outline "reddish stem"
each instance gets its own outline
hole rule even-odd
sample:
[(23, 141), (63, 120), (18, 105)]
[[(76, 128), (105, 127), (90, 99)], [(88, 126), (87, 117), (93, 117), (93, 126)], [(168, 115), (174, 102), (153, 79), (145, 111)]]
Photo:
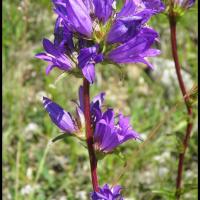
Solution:
[(180, 198), (180, 192), (182, 179), (183, 167), (184, 159), (186, 150), (188, 146), (189, 140), (190, 137), (193, 124), (192, 124), (190, 119), (192, 116), (192, 109), (188, 103), (188, 98), (186, 88), (182, 78), (181, 71), (181, 67), (179, 63), (177, 48), (176, 31), (176, 20), (174, 16), (173, 15), (169, 17), (170, 24), (171, 40), (172, 52), (176, 70), (176, 72), (180, 88), (184, 99), (188, 114), (189, 118), (189, 120), (187, 126), (185, 135), (183, 139), (183, 148), (184, 146), (183, 153), (182, 151), (179, 155), (179, 159), (177, 175), (176, 184), (176, 194), (177, 200)]
[(91, 124), (90, 106), (90, 91), (89, 93), (90, 85), (89, 83), (84, 77), (83, 81), (83, 85), (84, 107), (84, 111), (86, 126), (86, 137), (88, 149), (89, 157), (90, 161), (91, 173), (92, 182), (93, 186), (93, 190), (95, 191), (99, 191), (98, 181), (97, 172), (97, 160), (95, 154), (95, 152), (93, 146), (93, 132)]

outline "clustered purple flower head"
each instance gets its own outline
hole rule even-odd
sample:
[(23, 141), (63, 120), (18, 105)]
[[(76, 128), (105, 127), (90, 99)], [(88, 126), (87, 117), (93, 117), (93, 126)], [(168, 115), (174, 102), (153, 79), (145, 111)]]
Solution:
[(101, 188), (99, 188), (99, 192), (92, 192), (91, 195), (91, 200), (123, 200), (123, 198), (120, 193), (121, 193), (122, 187), (118, 185), (114, 186), (113, 188), (109, 188), (108, 184), (106, 184)]
[[(139, 134), (133, 130), (131, 126), (129, 117), (126, 117), (120, 113), (118, 116), (115, 116), (113, 109), (109, 108), (103, 113), (101, 108), (104, 101), (105, 93), (101, 92), (98, 96), (94, 97), (90, 105), (91, 112), (92, 124), (94, 131), (94, 147), (97, 152), (108, 153), (113, 151), (117, 147), (128, 140), (133, 139), (135, 140), (140, 138)], [(77, 102), (75, 118), (70, 113), (66, 111), (57, 104), (51, 100), (46, 97), (43, 97), (43, 101), (44, 107), (48, 113), (53, 123), (63, 131), (69, 134), (73, 134), (80, 138), (84, 138), (85, 126), (84, 112), (83, 101), (83, 90), (82, 85), (79, 89), (79, 102)], [(117, 118), (117, 122), (115, 122), (115, 118)]]
[(145, 59), (149, 57), (159, 55), (159, 50), (151, 48), (158, 37), (158, 34), (151, 28), (149, 28), (145, 25), (152, 16), (164, 10), (164, 6), (161, 0), (127, 0), (119, 12), (116, 11), (115, 6), (116, 0), (52, 0), (54, 7), (54, 11), (57, 15), (54, 32), (54, 43), (45, 38), (43, 41), (43, 45), (45, 52), (37, 54), (36, 57), (49, 63), (45, 73), (49, 74), (52, 69), (56, 67), (63, 71), (86, 78), (91, 84), (95, 82), (95, 64), (102, 62), (110, 62), (118, 64), (131, 63), (143, 63), (151, 67), (153, 66)]

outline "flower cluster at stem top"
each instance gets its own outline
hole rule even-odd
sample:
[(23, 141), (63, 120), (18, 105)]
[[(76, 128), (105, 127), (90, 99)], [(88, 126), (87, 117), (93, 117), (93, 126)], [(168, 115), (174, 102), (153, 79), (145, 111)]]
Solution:
[(159, 0), (127, 0), (119, 12), (116, 9), (116, 5), (117, 1), (113, 0), (52, 0), (57, 18), (54, 30), (54, 42), (52, 42), (47, 39), (43, 39), (43, 45), (45, 52), (36, 54), (36, 57), (48, 62), (48, 65), (46, 69), (46, 74), (49, 74), (55, 66), (61, 70), (66, 71), (79, 77), (83, 76), (92, 84), (95, 80), (95, 64), (102, 62), (118, 64), (131, 63), (143, 63), (152, 68), (153, 66), (148, 62), (146, 58), (158, 55), (160, 51), (151, 47), (159, 37), (156, 31), (146, 25), (147, 21), (154, 15), (164, 10), (164, 4)]
[(99, 188), (99, 192), (92, 192), (91, 195), (91, 199), (94, 200), (123, 200), (123, 198), (120, 193), (121, 193), (122, 187), (118, 185), (114, 186), (115, 187), (109, 188), (110, 187), (106, 184), (101, 188)]

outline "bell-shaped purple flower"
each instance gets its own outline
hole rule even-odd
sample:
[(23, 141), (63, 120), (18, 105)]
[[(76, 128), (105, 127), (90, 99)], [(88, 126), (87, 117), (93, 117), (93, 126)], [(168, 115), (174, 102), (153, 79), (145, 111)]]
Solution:
[(73, 34), (65, 24), (63, 21), (64, 20), (60, 17), (58, 17), (55, 24), (54, 33), (55, 38), (54, 39), (54, 45), (58, 47), (59, 45), (59, 49), (64, 53), (68, 53), (70, 54), (74, 49), (73, 39)]
[(74, 31), (89, 37), (92, 35), (92, 21), (91, 19), (88, 11), (87, 8), (82, 0), (66, 0), (68, 1), (53, 0), (53, 2), (55, 6), (55, 12), (61, 17), (62, 17), (66, 24), (71, 27), (72, 31)]
[(114, 62), (119, 63), (143, 63), (152, 68), (154, 67), (144, 58), (155, 56), (160, 54), (160, 50), (150, 48), (155, 41), (158, 36), (157, 31), (156, 33), (153, 29), (147, 28), (142, 28), (139, 33), (132, 39), (113, 50), (108, 54), (108, 58)]
[(84, 76), (90, 83), (93, 83), (95, 79), (95, 64), (101, 62), (103, 60), (103, 56), (100, 52), (100, 54), (98, 54), (99, 49), (97, 45), (95, 46), (81, 49), (78, 57), (78, 61), (80, 69), (81, 69)]
[(119, 114), (117, 124), (115, 124), (114, 115), (114, 113), (112, 109), (108, 109), (103, 115), (101, 119), (96, 124), (94, 134), (94, 146), (96, 150), (96, 151), (100, 151), (106, 153), (111, 152), (117, 147), (128, 140), (133, 139), (140, 139), (140, 137), (138, 133), (133, 130), (130, 124), (129, 119), (129, 118), (124, 116), (121, 114)]
[[(55, 125), (65, 132), (70, 133), (81, 134), (82, 130), (84, 130), (85, 126), (84, 110), (83, 99), (83, 88), (81, 85), (79, 88), (79, 102), (77, 103), (76, 110), (76, 114), (74, 118), (72, 116), (69, 112), (65, 111), (64, 109), (54, 102), (46, 97), (43, 97), (43, 104), (46, 111), (48, 112), (51, 119)], [(92, 121), (92, 122), (95, 127), (96, 122), (102, 117), (101, 107), (104, 101), (105, 92), (104, 94), (103, 92), (95, 96), (91, 102), (90, 106)]]
[(91, 195), (91, 200), (123, 200), (123, 198), (121, 194), (120, 195), (122, 188), (122, 187), (118, 185), (115, 186), (111, 188), (107, 185), (109, 184), (105, 184), (102, 188), (99, 188), (99, 192), (92, 192)]
[(115, 0), (93, 0), (94, 5), (95, 9), (95, 15), (98, 19), (104, 23), (106, 23), (112, 14), (113, 9), (112, 5), (114, 1)]
[(109, 31), (108, 37), (107, 39), (108, 43), (124, 43), (128, 41), (134, 37), (139, 31), (143, 24), (147, 22), (151, 15), (151, 12), (150, 12), (146, 11), (148, 12), (141, 12), (133, 16), (125, 17), (118, 18), (111, 28), (110, 33)]
[(124, 43), (128, 41), (133, 38), (150, 18), (156, 12), (160, 12), (163, 10), (164, 6), (161, 1), (157, 0), (150, 1), (146, 0), (143, 1), (139, 3), (140, 2), (135, 2), (132, 0), (126, 0), (125, 4), (121, 11), (117, 14), (115, 21), (108, 35), (107, 39), (108, 43)]
[(101, 108), (103, 104), (105, 96), (105, 94), (106, 93), (102, 92), (101, 93), (94, 97), (92, 101), (90, 107), (91, 105), (91, 113), (92, 121), (95, 126), (96, 122), (100, 120), (102, 116), (102, 112)]
[(67, 112), (57, 104), (46, 97), (43, 97), (43, 104), (45, 109), (48, 113), (50, 117), (54, 124), (58, 127), (63, 131), (71, 134), (77, 131), (77, 127), (74, 120), (72, 118), (70, 113), (68, 112)]
[(56, 46), (47, 39), (43, 39), (43, 44), (44, 50), (47, 52), (41, 53), (36, 54), (36, 58), (38, 58), (42, 60), (47, 61), (49, 64), (47, 68), (46, 69), (46, 74), (49, 74), (51, 70), (55, 67), (57, 67), (62, 70), (66, 71), (70, 71), (72, 68), (72, 67), (71, 63), (69, 59), (63, 52), (63, 48)]

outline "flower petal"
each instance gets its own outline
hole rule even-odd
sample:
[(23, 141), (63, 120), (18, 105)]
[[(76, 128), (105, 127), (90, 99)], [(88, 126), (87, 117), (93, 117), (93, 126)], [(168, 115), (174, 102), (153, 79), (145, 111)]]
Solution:
[[(94, 104), (98, 101), (99, 102), (99, 106), (102, 106), (103, 103), (105, 98), (105, 94), (106, 93), (102, 92), (101, 93), (94, 97), (92, 101), (92, 104)], [(92, 106), (91, 105), (91, 107), (92, 107)]]
[(44, 38), (43, 41), (43, 46), (46, 52), (56, 57), (58, 57), (60, 55), (58, 51), (54, 46), (53, 43), (51, 43), (48, 39)]
[(43, 97), (43, 104), (46, 111), (48, 112), (51, 119), (56, 126), (57, 126), (62, 130), (68, 133), (72, 133), (76, 131), (76, 128), (73, 120), (70, 114), (64, 110), (57, 104), (46, 97)]
[(79, 89), (79, 100), (80, 108), (84, 113), (84, 106), (83, 93), (83, 86), (80, 86)]
[(101, 121), (97, 122), (95, 129), (94, 136), (94, 142), (100, 145), (102, 145), (103, 139), (104, 139), (104, 135), (108, 135), (107, 136), (111, 133), (111, 128), (107, 125), (106, 121), (102, 119), (103, 120), (99, 120)]
[(106, 23), (108, 19), (109, 19), (112, 14), (113, 8), (112, 9), (112, 5), (114, 1), (114, 0), (93, 0), (93, 1), (95, 8), (95, 14), (98, 19), (104, 23)]
[(94, 64), (87, 64), (83, 69), (82, 67), (82, 72), (84, 76), (90, 83), (90, 84), (94, 83), (95, 79), (95, 68)]
[(47, 66), (46, 70), (46, 74), (47, 76), (50, 72), (55, 66), (52, 64), (51, 64)]
[[(155, 40), (158, 36), (158, 35), (153, 29), (147, 28), (143, 28), (134, 38), (127, 42), (121, 45), (115, 49), (111, 51), (108, 55), (108, 58), (117, 63), (134, 63), (141, 62), (147, 64), (147, 62), (148, 61), (144, 60), (144, 57), (148, 56), (148, 52), (150, 56), (157, 55), (155, 54), (159, 53), (154, 50), (149, 50), (151, 46), (155, 41)], [(148, 64), (150, 67), (152, 66)]]
[(51, 56), (46, 54), (47, 53), (39, 53), (35, 55), (36, 58), (46, 61), (52, 61), (52, 57)]
[(88, 37), (90, 37), (92, 33), (92, 21), (89, 15), (89, 13), (85, 5), (82, 0), (68, 0), (63, 3), (63, 4), (58, 1), (54, 0), (54, 4), (56, 8), (55, 11), (57, 13), (66, 21), (66, 23), (70, 24), (71, 28), (72, 26), (74, 30)]
[(121, 10), (117, 15), (117, 18), (121, 17), (124, 16), (122, 17), (130, 16), (135, 12), (136, 6), (136, 5), (133, 0), (126, 0), (125, 4), (123, 8)]

